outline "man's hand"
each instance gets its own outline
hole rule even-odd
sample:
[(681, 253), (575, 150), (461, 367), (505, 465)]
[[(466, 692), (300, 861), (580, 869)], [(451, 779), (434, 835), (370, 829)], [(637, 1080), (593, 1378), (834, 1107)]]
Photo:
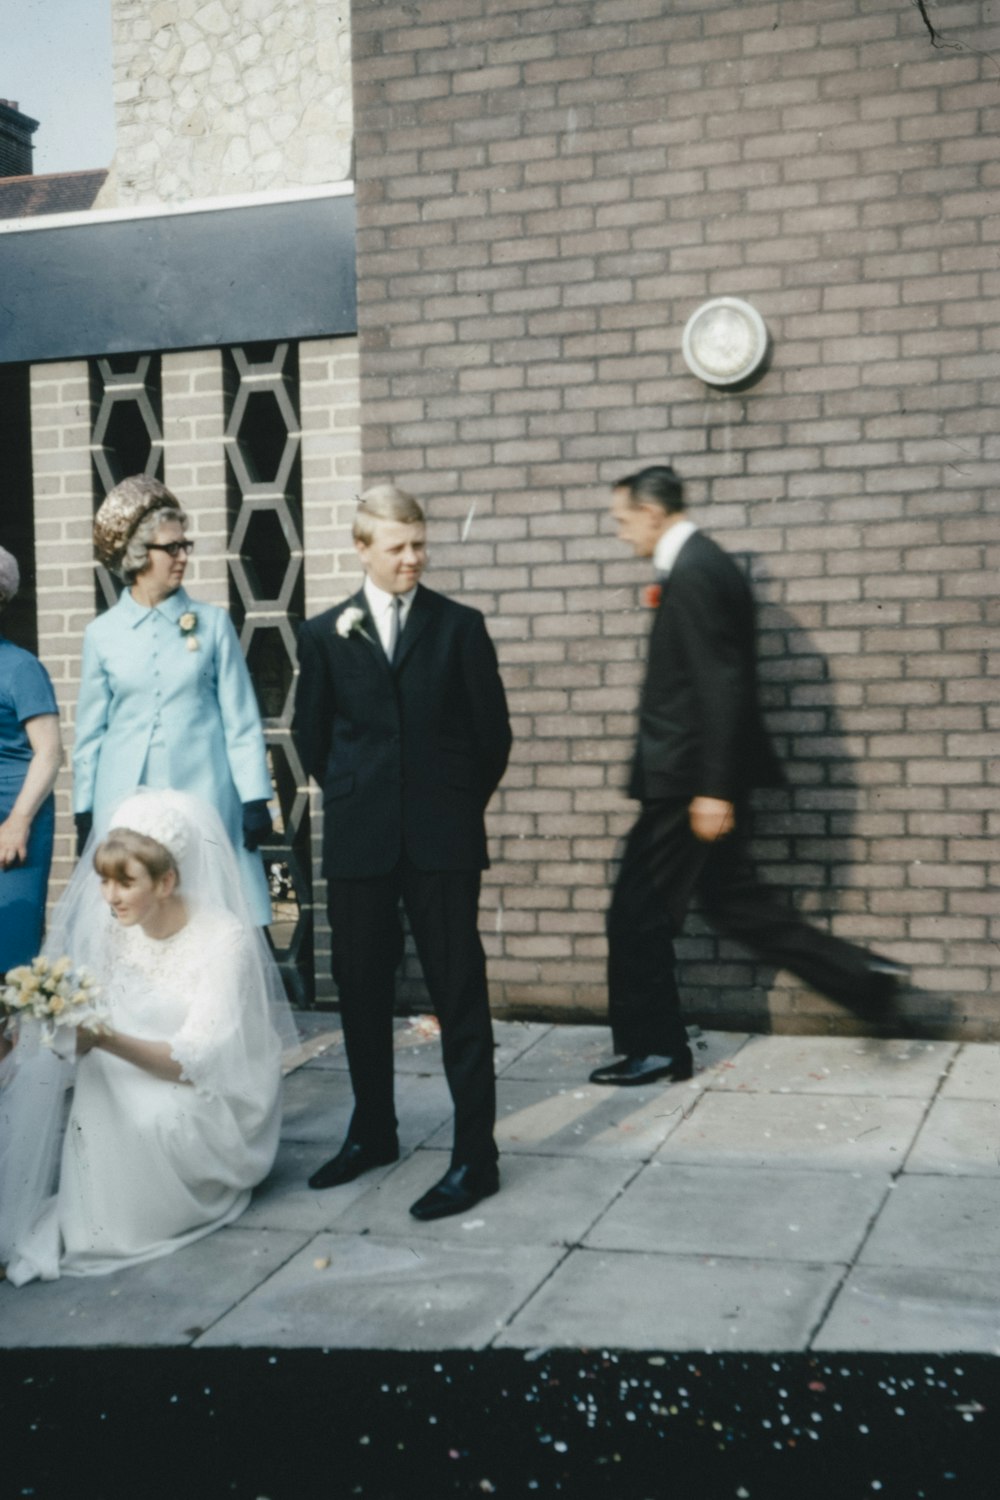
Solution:
[(735, 826), (734, 805), (730, 802), (710, 797), (698, 796), (693, 798), (689, 806), (689, 820), (691, 829), (695, 837), (700, 841), (713, 843), (729, 835)]

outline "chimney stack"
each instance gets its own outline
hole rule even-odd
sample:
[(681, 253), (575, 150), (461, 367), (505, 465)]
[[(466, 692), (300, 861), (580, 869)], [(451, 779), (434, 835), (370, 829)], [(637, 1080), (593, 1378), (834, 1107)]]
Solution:
[(32, 175), (32, 160), (33, 146), (31, 137), (38, 127), (39, 122), (19, 112), (17, 101), (0, 99), (0, 178)]

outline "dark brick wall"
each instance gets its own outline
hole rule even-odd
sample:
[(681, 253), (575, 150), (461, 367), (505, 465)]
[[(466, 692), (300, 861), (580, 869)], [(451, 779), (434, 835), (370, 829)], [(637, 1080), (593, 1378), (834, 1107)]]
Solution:
[[(484, 926), (499, 1013), (603, 1014), (603, 916), (615, 847), (634, 810), (621, 793), (647, 622), (639, 599), (647, 570), (616, 543), (606, 516), (609, 483), (638, 464), (670, 458), (687, 478), (693, 518), (744, 560), (756, 583), (766, 704), (792, 787), (759, 798), (758, 847), (764, 870), (819, 921), (912, 963), (918, 988), (897, 1031), (995, 1037), (999, 959), (995, 889), (997, 821), (997, 418), (1000, 285), (997, 30), (989, 2), (926, 6), (936, 38), (911, 0), (459, 0), (356, 0), (353, 9), (365, 479), (394, 476), (429, 503), (433, 584), (481, 606), (497, 642), (516, 724), (515, 756), (490, 820), (495, 861), (484, 895)], [(804, 1030), (850, 1027), (836, 1007), (715, 937), (694, 915), (681, 948), (690, 1015), (710, 1024)], [(752, 389), (736, 395), (702, 386), (681, 359), (682, 326), (703, 299), (724, 293), (752, 299), (774, 336), (773, 365)]]

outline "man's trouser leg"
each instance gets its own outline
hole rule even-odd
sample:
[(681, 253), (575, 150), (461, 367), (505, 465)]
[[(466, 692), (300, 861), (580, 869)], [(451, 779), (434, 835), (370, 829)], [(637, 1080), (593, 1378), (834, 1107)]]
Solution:
[(329, 880), (328, 885), (328, 908), (331, 930), (332, 973), (339, 991), (340, 1011), (355, 1103), (348, 1137), (377, 1151), (395, 1142), (393, 1019), (396, 970), (403, 952), (403, 936), (399, 913), (400, 882), (398, 870), (388, 875), (364, 880)]
[(480, 871), (421, 871), (404, 861), (403, 897), (431, 1001), (441, 1025), (443, 1063), (455, 1110), (452, 1166), (492, 1163), (497, 1158), (493, 1135), (496, 1107), (492, 1025), (489, 1008), (485, 956), (478, 930)]

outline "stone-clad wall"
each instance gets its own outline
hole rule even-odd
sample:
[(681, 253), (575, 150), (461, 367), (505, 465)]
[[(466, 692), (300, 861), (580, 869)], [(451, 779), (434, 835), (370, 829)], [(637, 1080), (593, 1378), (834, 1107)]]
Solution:
[[(365, 482), (391, 474), (430, 503), (433, 583), (483, 607), (498, 645), (516, 723), (515, 755), (490, 820), (495, 861), (484, 896), (494, 1002), (509, 1014), (543, 1007), (583, 1015), (603, 1010), (603, 918), (613, 854), (633, 812), (621, 793), (647, 622), (639, 600), (646, 570), (615, 542), (605, 512), (610, 482), (641, 463), (671, 458), (687, 479), (694, 518), (745, 559), (756, 584), (768, 719), (787, 764), (792, 788), (760, 797), (759, 848), (768, 880), (793, 883), (799, 903), (819, 920), (912, 964), (919, 989), (897, 1029), (995, 1037), (1000, 968), (996, 903), (997, 749), (998, 376), (1000, 372), (996, 36), (987, 0), (925, 7), (896, 0), (505, 0), (355, 0), (353, 12)], [(849, 1026), (839, 1010), (692, 921), (682, 948), (690, 1014), (710, 1022), (806, 1030)], [(729, 395), (699, 384), (680, 356), (683, 323), (704, 298), (722, 293), (752, 299), (773, 333), (773, 366), (751, 390)]]
[(100, 204), (170, 203), (188, 199), (329, 183), (350, 177), (352, 134), (349, 4), (334, 0), (116, 0), (113, 7), (114, 79), (117, 138), (115, 168)]

